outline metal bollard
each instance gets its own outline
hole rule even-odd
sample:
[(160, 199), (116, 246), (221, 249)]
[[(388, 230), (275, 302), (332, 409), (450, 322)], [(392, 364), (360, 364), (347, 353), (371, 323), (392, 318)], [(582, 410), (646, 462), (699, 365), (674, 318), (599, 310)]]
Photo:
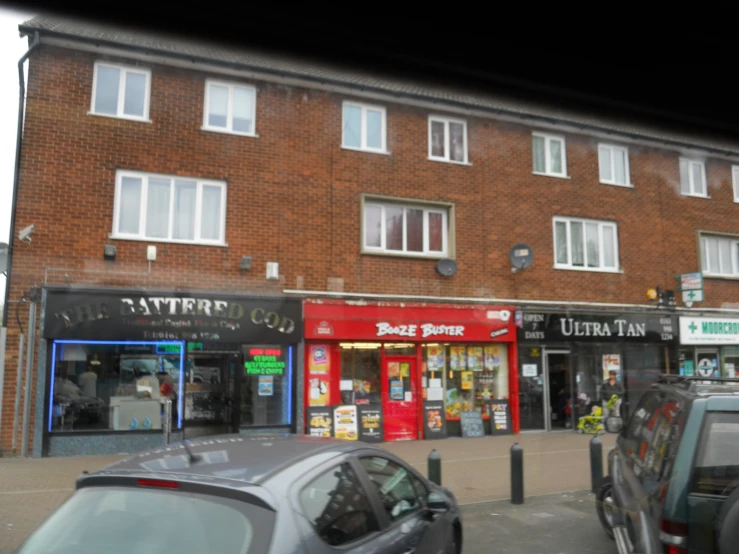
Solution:
[(524, 499), (523, 448), (516, 442), (511, 448), (511, 504), (524, 504)]
[(603, 468), (602, 447), (602, 443), (599, 438), (596, 436), (590, 440), (590, 456), (591, 478), (592, 493), (597, 494), (601, 487), (603, 479)]
[(428, 457), (428, 479), (437, 485), (441, 486), (441, 457), (439, 453), (434, 449), (433, 449)]

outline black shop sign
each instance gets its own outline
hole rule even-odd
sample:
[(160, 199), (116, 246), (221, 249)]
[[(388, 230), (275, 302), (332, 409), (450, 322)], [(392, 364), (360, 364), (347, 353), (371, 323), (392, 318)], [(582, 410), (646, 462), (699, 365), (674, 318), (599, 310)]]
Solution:
[(307, 435), (315, 437), (328, 438), (333, 437), (333, 431), (334, 411), (333, 407), (323, 407), (311, 406), (306, 409), (307, 425)]
[(497, 399), (486, 402), (488, 415), (490, 416), (490, 426), (492, 435), (506, 435), (512, 433), (511, 415), (508, 400), (502, 399)]
[(677, 336), (677, 317), (666, 315), (616, 314), (612, 315), (588, 314), (523, 312), (517, 317), (518, 341), (557, 342), (623, 342), (646, 343), (675, 341)]
[(358, 432), (358, 437), (360, 441), (371, 443), (376, 442), (382, 442), (384, 438), (382, 414), (382, 408), (380, 404), (366, 404), (357, 406), (358, 410), (359, 427)]
[(145, 341), (170, 340), (268, 344), (288, 344), (299, 342), (303, 334), (302, 305), (299, 299), (271, 297), (242, 297), (219, 294), (199, 293), (139, 291), (132, 290), (106, 291), (67, 289), (58, 290), (50, 289), (47, 294), (43, 336), (50, 339), (109, 340), (134, 340)]
[(424, 414), (423, 418), (424, 428), (424, 439), (429, 440), (444, 438), (447, 436), (446, 423), (446, 414), (443, 401), (428, 401), (424, 403)]

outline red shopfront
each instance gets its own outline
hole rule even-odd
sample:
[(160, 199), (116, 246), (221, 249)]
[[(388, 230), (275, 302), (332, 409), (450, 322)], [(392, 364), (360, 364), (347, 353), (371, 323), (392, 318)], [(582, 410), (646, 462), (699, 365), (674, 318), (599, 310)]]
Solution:
[(328, 407), (369, 404), (382, 407), (383, 438), (388, 441), (430, 438), (424, 436), (424, 407), (432, 403), (443, 404), (446, 430), (450, 436), (461, 433), (459, 423), (462, 412), (479, 411), (484, 421), (489, 421), (488, 402), (496, 399), (509, 401), (512, 433), (519, 433), (517, 349), (513, 306), (493, 306), (350, 302), (330, 300), (304, 300), (306, 350), (305, 406), (310, 407)]

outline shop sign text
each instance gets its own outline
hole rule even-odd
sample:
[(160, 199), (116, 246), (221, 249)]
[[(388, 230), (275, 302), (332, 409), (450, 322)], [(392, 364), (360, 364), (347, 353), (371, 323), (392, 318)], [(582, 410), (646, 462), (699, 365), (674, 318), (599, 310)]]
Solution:
[(377, 337), (389, 335), (414, 338), (415, 337), (425, 338), (439, 336), (464, 337), (465, 326), (436, 325), (430, 323), (418, 325), (416, 324), (400, 325), (394, 326), (386, 322), (376, 323), (377, 331)]
[[(564, 336), (588, 336), (609, 337), (614, 335), (608, 323), (590, 322), (578, 322), (571, 318), (561, 318), (561, 331)], [(616, 336), (639, 337), (646, 337), (646, 323), (630, 323), (626, 320), (622, 319), (616, 319), (613, 324)]]

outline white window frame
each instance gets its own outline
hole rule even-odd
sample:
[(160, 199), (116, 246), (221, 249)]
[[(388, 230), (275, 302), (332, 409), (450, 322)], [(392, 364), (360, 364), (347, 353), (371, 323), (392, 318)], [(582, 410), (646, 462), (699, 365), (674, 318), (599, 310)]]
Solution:
[[(175, 175), (171, 175), (125, 170), (118, 170), (116, 174), (113, 220), (113, 228), (109, 238), (120, 240), (186, 244), (192, 244), (216, 246), (228, 246), (225, 240), (226, 224), (227, 187), (226, 181), (220, 181)], [(153, 237), (146, 237), (146, 223), (148, 192), (148, 183), (150, 178), (170, 179), (172, 188), (174, 180), (183, 180), (196, 182), (195, 227), (195, 239), (189, 240), (171, 238), (174, 218), (174, 196), (170, 187), (169, 229), (169, 238)], [(139, 232), (134, 234), (119, 232), (120, 214), (120, 201), (122, 181), (124, 177), (142, 179), (140, 207)], [(200, 238), (201, 225), (202, 191), (204, 185), (220, 187), (222, 191), (220, 211), (220, 238), (216, 240), (204, 239)]]
[[(543, 138), (545, 141), (544, 151), (545, 155), (545, 172), (540, 172), (533, 168), (533, 174), (561, 178), (569, 178), (568, 174), (567, 155), (566, 151), (567, 147), (566, 139), (563, 135), (559, 135), (539, 132), (532, 132), (532, 167), (534, 164), (534, 144), (533, 142), (535, 137)], [(562, 173), (556, 173), (550, 170), (552, 166), (551, 159), (551, 149), (550, 144), (552, 140), (562, 141)]]
[(739, 204), (739, 165), (732, 165), (732, 179), (734, 195), (734, 202)]
[[(451, 207), (438, 204), (429, 204), (400, 201), (371, 197), (366, 197), (362, 203), (361, 226), (361, 253), (366, 254), (377, 254), (407, 257), (415, 257), (441, 259), (449, 256), (451, 230), (449, 226)], [(386, 229), (385, 210), (388, 207), (404, 208), (403, 225), (403, 250), (392, 250), (386, 248)], [(406, 213), (407, 209), (423, 210), (423, 227), (424, 231), (422, 252), (407, 251), (407, 238)], [(381, 228), (380, 233), (381, 243), (379, 247), (367, 245), (366, 223), (367, 225), (366, 211), (368, 207), (381, 207)], [(429, 214), (442, 214), (442, 251), (434, 251), (429, 249)]]
[[(206, 79), (205, 85), (204, 96), (203, 121), (202, 130), (207, 131), (257, 138), (256, 127), (257, 88), (252, 85), (241, 83), (224, 81), (212, 79)], [(252, 111), (251, 115), (252, 125), (252, 133), (247, 133), (233, 130), (233, 114), (234, 92), (235, 88), (240, 88), (250, 90), (253, 95)], [(209, 113), (210, 87), (212, 85), (220, 86), (228, 89), (228, 99), (226, 119), (226, 127), (213, 126), (209, 124)]]
[[(682, 196), (687, 196), (701, 198), (709, 198), (707, 176), (705, 162), (699, 159), (684, 157), (680, 157), (679, 163), (685, 162), (688, 164), (687, 173), (690, 192), (686, 193), (682, 193), (682, 173), (680, 176), (681, 181), (680, 186), (680, 191)], [(705, 193), (701, 194), (695, 192), (695, 184), (693, 178), (693, 173), (692, 168), (695, 164), (700, 165)]]
[[(342, 104), (342, 125), (341, 129), (342, 137), (342, 148), (349, 150), (366, 152), (384, 154), (388, 154), (387, 149), (387, 117), (386, 108), (382, 106), (363, 103), (352, 101), (344, 101)], [(344, 115), (346, 106), (359, 108), (361, 113), (360, 118), (360, 146), (358, 147), (346, 144)], [(377, 148), (367, 146), (367, 110), (372, 111), (376, 111), (381, 113), (381, 146)]]
[[(616, 222), (600, 220), (579, 218), (575, 217), (554, 216), (552, 224), (554, 261), (554, 268), (557, 269), (592, 272), (611, 273), (621, 273), (619, 245), (618, 226)], [(599, 248), (599, 267), (588, 267), (587, 246), (587, 242), (585, 232), (585, 224), (598, 224)], [(572, 263), (571, 222), (582, 223), (583, 229), (584, 266), (573, 266)], [(614, 232), (614, 249), (615, 267), (604, 267), (604, 262), (605, 252), (603, 240), (603, 228), (607, 226), (612, 227)], [(559, 263), (557, 260), (557, 231), (556, 224), (563, 221), (566, 225), (567, 241), (567, 263)]]
[[(731, 279), (739, 279), (739, 235), (714, 234), (709, 232), (701, 232), (699, 235), (699, 243), (702, 271), (705, 277)], [(721, 247), (718, 247), (720, 272), (715, 274), (710, 270), (711, 262), (709, 251), (707, 247), (707, 242), (710, 238), (720, 241), (728, 241), (730, 244), (731, 260), (723, 260), (721, 256)], [(722, 271), (727, 263), (729, 266), (729, 272)]]
[[(468, 129), (466, 120), (435, 115), (428, 116), (428, 159), (432, 161), (437, 161), (461, 165), (470, 165), (468, 154)], [(464, 142), (464, 157), (463, 161), (451, 160), (451, 152), (450, 123), (460, 124), (463, 126)], [(436, 122), (444, 124), (444, 156), (433, 156), (432, 124)]]
[[(609, 185), (633, 188), (630, 175), (629, 152), (627, 147), (604, 143), (600, 143), (598, 147), (599, 173), (600, 183)], [(609, 154), (610, 166), (612, 180), (605, 180), (600, 177), (600, 156), (601, 150), (607, 150)], [(625, 165), (624, 169), (625, 183), (620, 183), (615, 181), (615, 152), (623, 152), (624, 156)]]
[[(114, 63), (100, 62), (95, 62), (94, 67), (92, 92), (89, 115), (115, 118), (150, 123), (151, 69)], [(98, 67), (104, 67), (118, 69), (121, 73), (121, 77), (119, 80), (118, 103), (116, 114), (101, 113), (95, 111), (96, 95), (97, 91), (98, 71)], [(144, 116), (139, 116), (129, 115), (124, 113), (126, 75), (129, 73), (136, 73), (144, 75), (146, 79), (144, 106)]]

